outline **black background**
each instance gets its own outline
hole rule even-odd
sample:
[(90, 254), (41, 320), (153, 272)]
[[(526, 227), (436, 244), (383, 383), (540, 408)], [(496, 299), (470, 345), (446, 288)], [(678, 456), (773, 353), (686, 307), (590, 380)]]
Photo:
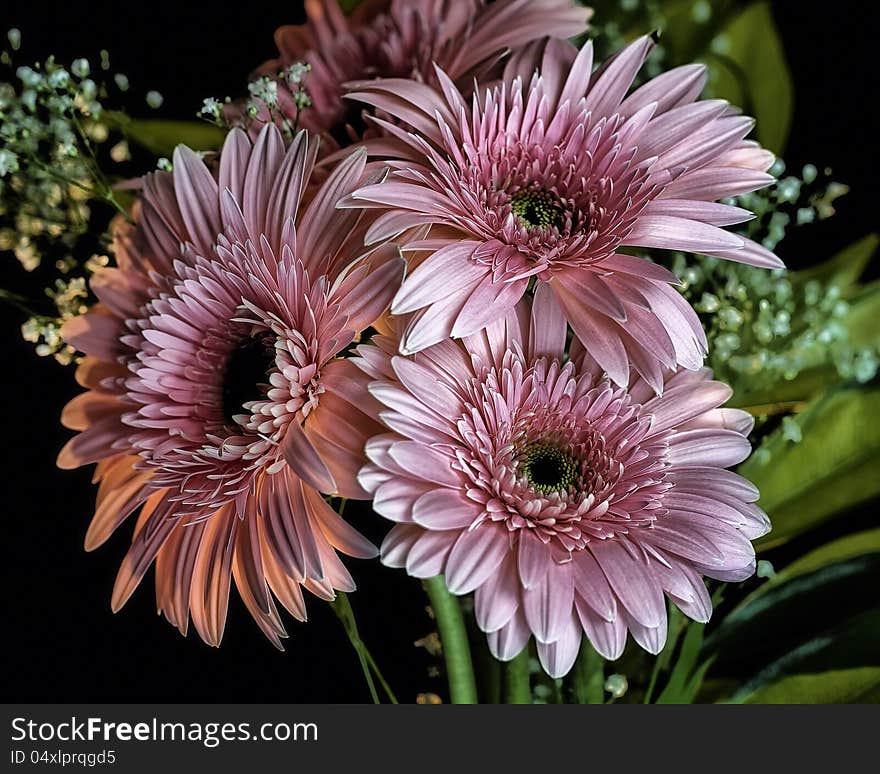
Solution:
[[(310, 622), (304, 625), (289, 619), (287, 653), (278, 653), (259, 633), (233, 591), (225, 639), (220, 650), (207, 647), (192, 632), (186, 640), (156, 614), (150, 576), (120, 614), (114, 616), (109, 609), (110, 589), (131, 532), (124, 528), (92, 555), (84, 554), (82, 542), (93, 504), (91, 470), (57, 471), (52, 461), (69, 434), (57, 422), (63, 404), (78, 391), (71, 372), (49, 359), (39, 359), (17, 333), (22, 316), (4, 305), (0, 310), (2, 348), (3, 475), (2, 526), (5, 663), (2, 683), (6, 701), (182, 701), (331, 702), (369, 700), (357, 662), (329, 607), (313, 597), (309, 602)], [(25, 40), (18, 62), (42, 59), (53, 52), (62, 63), (86, 55), (96, 68), (100, 48), (111, 52), (112, 71), (128, 75), (133, 91), (121, 102), (134, 116), (152, 114), (142, 99), (147, 90), (156, 89), (166, 97), (161, 116), (181, 118), (193, 117), (204, 97), (240, 94), (252, 67), (275, 55), (272, 33), (279, 24), (301, 21), (300, 3), (32, 2), (13, 1), (0, 10), (0, 30), (19, 26)], [(789, 1), (772, 3), (797, 88), (794, 124), (785, 157), (792, 171), (809, 162), (833, 168), (834, 178), (852, 187), (831, 221), (801, 229), (780, 247), (780, 256), (794, 268), (827, 256), (876, 227), (877, 128), (871, 111), (876, 92), (876, 4), (865, 2), (837, 2), (824, 13), (809, 10), (809, 4)], [(364, 637), (403, 701), (412, 701), (419, 691), (444, 691), (440, 681), (427, 672), (436, 661), (412, 643), (432, 629), (418, 583), (375, 563), (349, 561), (360, 590), (352, 599)], [(0, 286), (12, 289), (36, 287), (10, 256), (3, 256)], [(365, 507), (356, 514), (358, 527), (377, 540), (386, 529)]]

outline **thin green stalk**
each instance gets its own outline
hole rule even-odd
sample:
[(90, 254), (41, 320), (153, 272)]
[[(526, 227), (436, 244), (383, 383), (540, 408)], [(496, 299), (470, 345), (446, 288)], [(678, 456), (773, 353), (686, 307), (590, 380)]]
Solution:
[(660, 658), (655, 658), (650, 678), (643, 701), (644, 704), (650, 704), (653, 697), (659, 675), (662, 669)]
[(373, 679), (373, 672), (380, 682), (391, 703), (397, 704), (397, 699), (379, 670), (375, 661), (360, 637), (353, 610), (346, 594), (339, 592), (335, 600), (329, 603), (340, 620), (357, 655), (374, 704), (381, 704)]
[(423, 581), (423, 586), (429, 598), (437, 623), (445, 660), (451, 702), (455, 704), (474, 704), (478, 703), (476, 686), (465, 624), (458, 600), (447, 590), (443, 576), (436, 576)]
[(504, 699), (506, 704), (531, 704), (532, 698), (531, 694), (529, 662), (530, 656), (528, 647), (525, 647), (522, 652), (504, 665)]
[(376, 677), (379, 681), (389, 700), (393, 704), (398, 704), (398, 701), (393, 691), (381, 672), (375, 660), (369, 651), (362, 642), (363, 651), (368, 663)]
[(669, 604), (669, 613), (668, 634), (666, 643), (662, 651), (655, 658), (649, 682), (642, 702), (649, 705), (654, 698), (654, 694), (659, 676), (670, 664), (673, 653), (686, 624), (684, 617), (673, 604)]
[(604, 660), (585, 638), (581, 646), (580, 651), (572, 671), (571, 680), (575, 702), (579, 704), (602, 704), (604, 697)]
[(34, 311), (27, 305), (28, 299), (16, 293), (0, 288), (0, 298), (18, 310), (33, 317), (39, 317), (44, 316), (39, 314)]

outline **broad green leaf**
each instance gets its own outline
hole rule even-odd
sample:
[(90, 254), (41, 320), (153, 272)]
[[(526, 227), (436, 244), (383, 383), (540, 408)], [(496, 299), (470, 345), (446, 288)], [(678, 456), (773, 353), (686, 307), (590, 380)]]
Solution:
[(741, 699), (736, 703), (763, 704), (836, 704), (877, 703), (880, 699), (880, 668), (875, 666), (844, 670), (834, 670), (813, 674), (792, 675), (758, 689)]
[(845, 536), (824, 545), (790, 563), (737, 605), (738, 610), (746, 607), (765, 594), (794, 579), (835, 563), (874, 553), (880, 554), (880, 527)]
[[(705, 53), (713, 37), (727, 24), (737, 11), (737, 3), (732, 0), (715, 0), (710, 4), (696, 0), (660, 0), (659, 14), (663, 20), (660, 43), (669, 53), (670, 64), (687, 64)], [(605, 19), (597, 7), (596, 12), (596, 19)]]
[[(761, 593), (753, 595), (724, 616), (704, 642), (704, 656), (713, 655), (717, 658), (717, 675), (749, 674), (815, 636), (820, 632), (836, 626), (864, 610), (866, 604), (874, 604), (874, 579), (880, 571), (880, 552), (857, 553), (809, 571), (805, 570), (775, 584), (768, 581)], [(810, 562), (818, 561), (817, 557), (811, 557)]]
[(800, 496), (773, 510), (771, 520), (775, 524), (773, 532), (756, 542), (756, 548), (762, 551), (781, 544), (847, 510), (880, 495), (880, 454), (875, 446), (869, 453), (847, 461), (839, 458), (835, 462), (841, 462), (837, 475), (823, 477), (823, 482)]
[(757, 692), (791, 676), (825, 672), (829, 670), (852, 669), (876, 666), (876, 654), (880, 648), (880, 610), (875, 609), (852, 618), (835, 628), (803, 642), (792, 650), (765, 667), (741, 686), (731, 698), (732, 702), (738, 703), (750, 698)]
[(757, 137), (764, 146), (777, 153), (784, 149), (792, 120), (794, 99), (792, 79), (778, 32), (771, 11), (769, 2), (757, 2), (749, 5), (726, 25), (714, 39), (708, 56), (711, 66), (710, 88), (715, 96), (727, 99), (755, 117)]
[[(721, 649), (730, 652), (735, 651), (751, 637), (773, 634), (772, 628), (780, 621), (784, 621), (784, 629), (802, 630), (801, 619), (810, 612), (811, 607), (821, 609), (822, 602), (868, 581), (880, 566), (880, 528), (841, 537), (812, 551), (792, 562), (740, 602), (720, 623), (708, 641), (707, 650)], [(827, 614), (824, 623), (834, 623)]]
[(877, 474), (877, 466), (880, 461), (880, 388), (842, 389), (820, 397), (793, 419), (801, 430), (802, 441), (794, 443), (786, 439), (781, 428), (771, 435), (756, 453), (739, 468), (739, 472), (754, 483), (761, 493), (760, 505), (770, 516), (773, 526), (771, 533), (756, 544), (762, 548), (775, 546), (826, 520), (837, 513), (880, 494), (880, 478)]
[(877, 248), (880, 238), (877, 234), (872, 233), (845, 248), (827, 261), (808, 269), (788, 273), (788, 279), (794, 284), (803, 285), (812, 280), (817, 280), (825, 286), (836, 286), (842, 289), (854, 285), (864, 271)]
[(183, 144), (197, 151), (216, 150), (220, 148), (225, 138), (225, 131), (218, 127), (202, 122), (191, 121), (126, 119), (120, 123), (120, 128), (127, 137), (156, 155), (171, 158), (177, 144)]
[(849, 301), (850, 309), (842, 322), (848, 331), (848, 342), (851, 346), (859, 348), (871, 346), (876, 347), (880, 346), (880, 326), (878, 322), (880, 318), (880, 281), (876, 281), (862, 287)]
[(757, 416), (779, 412), (782, 408), (777, 404), (800, 404), (808, 401), (837, 383), (839, 381), (834, 365), (828, 361), (820, 365), (802, 370), (792, 379), (781, 379), (770, 388), (750, 389), (746, 380), (742, 380), (745, 384), (737, 385), (735, 393), (730, 402), (729, 406), (742, 408)]

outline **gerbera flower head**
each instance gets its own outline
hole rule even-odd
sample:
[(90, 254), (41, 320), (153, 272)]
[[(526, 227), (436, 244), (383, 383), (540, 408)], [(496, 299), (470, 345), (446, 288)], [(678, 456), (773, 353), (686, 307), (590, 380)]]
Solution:
[(720, 228), (751, 218), (751, 212), (715, 201), (767, 185), (773, 155), (745, 138), (754, 123), (721, 100), (696, 101), (706, 80), (703, 66), (678, 67), (626, 95), (653, 42), (646, 38), (635, 41), (593, 74), (591, 43), (579, 50), (557, 39), (533, 45), (508, 61), (502, 83), (466, 101), (454, 83), (438, 69), (439, 90), (392, 80), (363, 83), (349, 97), (374, 105), (410, 126), (411, 132), (376, 117), (398, 145), (383, 138), (380, 153), (394, 157), (395, 173), (382, 184), (365, 187), (348, 198), (348, 204), (384, 209), (367, 237), (378, 242), (419, 224), (433, 226), (429, 238), (408, 245), (419, 260), (392, 304), (393, 313), (416, 313), (402, 338), (402, 352), (415, 352), (448, 336), (470, 336), (517, 304), (532, 280), (548, 284), (584, 345), (617, 384), (627, 384), (630, 364), (657, 389), (663, 367), (700, 368), (707, 343), (697, 317), (670, 285), (678, 280), (663, 267), (625, 253), (627, 247), (665, 248), (700, 252), (759, 266), (780, 267), (781, 261), (762, 246)]
[(361, 213), (335, 209), (338, 197), (374, 176), (360, 150), (341, 163), (307, 203), (301, 201), (316, 153), (303, 131), (286, 147), (277, 128), (268, 126), (254, 145), (239, 129), (229, 133), (215, 173), (195, 153), (181, 146), (175, 151), (173, 172), (147, 176), (136, 226), (123, 226), (117, 236), (118, 267), (99, 271), (91, 284), (100, 304), (64, 327), (63, 337), (86, 354), (77, 378), (89, 390), (68, 403), (61, 421), (79, 433), (61, 451), (58, 462), (64, 469), (97, 462), (98, 506), (85, 540), (87, 549), (96, 548), (132, 513), (140, 509), (132, 545), (118, 574), (111, 604), (115, 611), (125, 602), (155, 560), (158, 609), (185, 634), (190, 617), (204, 641), (217, 646), (223, 634), (231, 579), (260, 627), (277, 645), (285, 634), (272, 594), (298, 619), (306, 617), (300, 586), (326, 598), (355, 586), (336, 551), (359, 557), (375, 556), (374, 548), (332, 510), (322, 494), (366, 498), (356, 479), (364, 442), (378, 428), (361, 409), (368, 399), (361, 371), (339, 354), (383, 314), (402, 276), (403, 262), (395, 248), (383, 248), (364, 255)]
[[(298, 111), (295, 96), (283, 77), (278, 79), (278, 117), (299, 118), (299, 124), (315, 132), (328, 134), (343, 147), (357, 140), (365, 127), (360, 117), (363, 107), (344, 100), (345, 83), (376, 77), (413, 79), (430, 83), (437, 82), (432, 63), (436, 62), (465, 89), (472, 87), (473, 79), (494, 74), (500, 57), (546, 35), (567, 39), (585, 32), (592, 11), (567, 0), (499, 0), (488, 5), (484, 0), (365, 0), (346, 17), (336, 0), (308, 0), (305, 4), (306, 24), (283, 26), (274, 34), (280, 57), (263, 64), (257, 72), (270, 77), (302, 62), (310, 67), (305, 82), (311, 105)], [(264, 112), (253, 125), (258, 126), (270, 117)]]
[(375, 378), (369, 390), (385, 408), (378, 414), (390, 432), (370, 439), (360, 483), (374, 495), (374, 510), (396, 523), (382, 545), (382, 562), (419, 578), (443, 574), (453, 594), (475, 593), (475, 617), (497, 659), (508, 660), (520, 653), (533, 634), (544, 669), (555, 678), (569, 672), (584, 634), (603, 657), (613, 660), (622, 654), (628, 630), (640, 645), (656, 655), (666, 640), (667, 615), (664, 595), (695, 621), (707, 622), (712, 605), (701, 575), (724, 580), (742, 580), (754, 573), (755, 555), (750, 541), (770, 528), (766, 515), (754, 504), (759, 494), (750, 483), (727, 469), (748, 456), (751, 416), (740, 410), (719, 408), (732, 393), (705, 370), (668, 373), (662, 396), (637, 375), (626, 388), (615, 385), (576, 339), (566, 352), (566, 323), (548, 285), (541, 285), (532, 304), (528, 296), (480, 332), (457, 341), (447, 340), (410, 356), (396, 355), (396, 340), (383, 339), (378, 347), (363, 347), (361, 366)]

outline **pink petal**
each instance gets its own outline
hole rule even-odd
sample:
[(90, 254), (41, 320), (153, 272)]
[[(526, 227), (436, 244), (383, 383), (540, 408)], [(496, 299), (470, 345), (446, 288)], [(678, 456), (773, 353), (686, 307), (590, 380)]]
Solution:
[(576, 609), (585, 633), (593, 646), (602, 657), (610, 661), (616, 661), (622, 654), (626, 643), (627, 629), (622, 615), (618, 614), (613, 621), (606, 621), (594, 612), (584, 601), (580, 596), (576, 596)]
[(480, 629), (487, 633), (496, 631), (508, 623), (520, 606), (520, 586), (516, 572), (515, 562), (512, 554), (508, 554), (496, 570), (475, 592), (475, 616)]
[(559, 565), (554, 564), (539, 583), (523, 591), (523, 610), (530, 628), (539, 643), (553, 642), (562, 636), (566, 625), (571, 621), (573, 609), (574, 587), (570, 563)]
[(531, 309), (529, 354), (532, 359), (543, 357), (562, 359), (565, 347), (567, 334), (567, 326), (565, 316), (548, 283), (541, 282), (535, 287), (534, 298)]
[(552, 562), (548, 545), (535, 536), (532, 530), (520, 530), (519, 543), (517, 557), (519, 577), (525, 589), (530, 589), (541, 583), (549, 569)]
[[(409, 275), (393, 300), (392, 309), (393, 314), (404, 314), (431, 304), (452, 294), (456, 287), (469, 286), (476, 287), (488, 271), (486, 267), (470, 259), (474, 250), (480, 243), (473, 241), (464, 241), (451, 243), (433, 253)], [(454, 283), (449, 280), (453, 275), (456, 279)]]
[(412, 512), (413, 520), (418, 524), (426, 528), (440, 530), (467, 528), (480, 514), (480, 507), (473, 501), (464, 496), (460, 491), (445, 488), (428, 491), (416, 500)]
[(653, 216), (645, 215), (638, 219), (634, 228), (625, 239), (625, 245), (708, 253), (729, 250), (740, 250), (745, 241), (740, 237), (713, 226), (684, 218), (665, 216)]
[(326, 465), (316, 451), (298, 421), (294, 419), (288, 426), (282, 446), (283, 455), (288, 464), (307, 484), (322, 492), (331, 493), (336, 492), (336, 483)]
[(659, 625), (662, 617), (665, 616), (665, 604), (659, 587), (647, 564), (643, 561), (637, 560), (614, 539), (604, 541), (600, 544), (591, 543), (590, 548), (616, 596), (633, 617), (646, 626), (654, 627)]
[(504, 528), (491, 522), (485, 522), (476, 528), (463, 532), (456, 542), (447, 560), (445, 572), (447, 588), (456, 595), (469, 593), (484, 583), (494, 572), (509, 550), (509, 541)]
[(546, 673), (553, 678), (560, 678), (565, 676), (572, 668), (578, 655), (582, 637), (582, 628), (573, 609), (569, 614), (566, 622), (558, 639), (552, 642), (544, 642), (538, 641), (537, 648), (539, 659)]
[(521, 653), (527, 644), (531, 633), (522, 613), (518, 611), (510, 620), (510, 621), (499, 629), (488, 634), (487, 638), (490, 651), (495, 658), (504, 662), (509, 661)]

